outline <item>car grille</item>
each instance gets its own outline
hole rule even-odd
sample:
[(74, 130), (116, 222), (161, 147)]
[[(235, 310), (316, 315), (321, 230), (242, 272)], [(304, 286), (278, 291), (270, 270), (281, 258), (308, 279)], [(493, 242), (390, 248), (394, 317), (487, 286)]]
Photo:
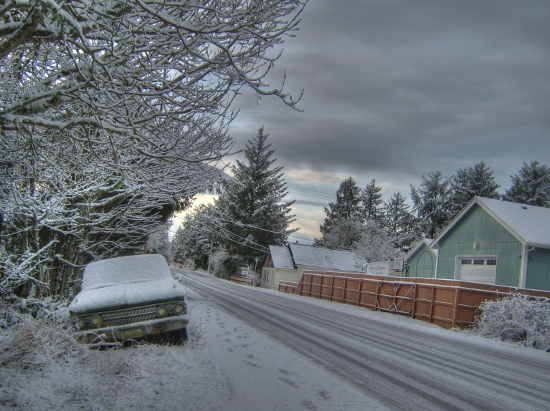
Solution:
[[(77, 330), (82, 330), (111, 327), (168, 317), (186, 314), (186, 305), (181, 301), (175, 301), (173, 302), (155, 304), (124, 309), (96, 312), (88, 314), (79, 315), (74, 318), (74, 325)], [(163, 316), (156, 313), (160, 306), (167, 308), (167, 314)], [(92, 324), (92, 318), (99, 315), (102, 321), (98, 326)], [(183, 304), (185, 308), (182, 313), (176, 313), (174, 307), (179, 304)]]

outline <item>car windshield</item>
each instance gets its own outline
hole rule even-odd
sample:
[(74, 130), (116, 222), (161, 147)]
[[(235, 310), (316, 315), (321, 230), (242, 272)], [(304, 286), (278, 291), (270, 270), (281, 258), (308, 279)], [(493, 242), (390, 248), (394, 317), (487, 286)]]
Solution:
[(172, 278), (168, 266), (164, 257), (160, 255), (140, 255), (136, 256), (121, 257), (105, 260), (98, 261), (90, 264), (85, 268), (83, 280), (82, 290), (94, 289), (124, 284), (157, 280), (163, 280)]

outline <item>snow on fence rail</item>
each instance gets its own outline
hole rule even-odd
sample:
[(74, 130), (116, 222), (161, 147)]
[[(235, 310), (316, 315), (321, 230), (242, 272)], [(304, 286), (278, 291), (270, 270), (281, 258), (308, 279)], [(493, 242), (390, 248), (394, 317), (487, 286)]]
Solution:
[(474, 283), (454, 280), (415, 278), (392, 278), (362, 274), (309, 271), (305, 271), (299, 283), (283, 281), (279, 284), (279, 291), (324, 299), (352, 305), (411, 316), (415, 319), (433, 323), (446, 328), (458, 327), (463, 328), (474, 323), (476, 313), (481, 303), (487, 300), (494, 300), (511, 292), (549, 298), (550, 292)]

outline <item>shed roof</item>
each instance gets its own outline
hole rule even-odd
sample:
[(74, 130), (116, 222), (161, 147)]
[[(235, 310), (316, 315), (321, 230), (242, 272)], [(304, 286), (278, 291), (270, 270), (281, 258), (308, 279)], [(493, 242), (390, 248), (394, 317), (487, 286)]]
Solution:
[(432, 239), (424, 238), (421, 239), (423, 240), (418, 243), (415, 248), (410, 251), (405, 258), (404, 261), (407, 261), (414, 255), (424, 246), (426, 246), (437, 258), (438, 250), (430, 247), (433, 241)]
[(437, 246), (439, 242), (454, 225), (476, 204), (482, 208), (504, 227), (521, 242), (525, 245), (542, 247), (543, 248), (550, 248), (550, 208), (540, 207), (480, 197), (475, 197), (451, 222), (434, 240), (431, 247)]
[(354, 252), (333, 250), (323, 248), (297, 244), (289, 244), (294, 261), (296, 265), (326, 269), (353, 272), (361, 272), (361, 265), (359, 262)]
[(269, 248), (270, 252), (273, 262), (274, 267), (278, 269), (287, 269), (291, 270), (295, 269), (295, 268), (290, 251), (288, 247), (280, 246), (276, 246), (270, 245)]

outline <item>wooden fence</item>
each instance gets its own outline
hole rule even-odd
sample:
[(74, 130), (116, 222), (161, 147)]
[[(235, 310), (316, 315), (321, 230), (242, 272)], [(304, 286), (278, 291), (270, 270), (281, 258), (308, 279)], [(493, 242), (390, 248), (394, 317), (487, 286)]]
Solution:
[(404, 278), (328, 272), (305, 271), (299, 284), (282, 280), (279, 286), (279, 291), (307, 296), (384, 311), (411, 316), (415, 319), (433, 323), (446, 328), (458, 327), (463, 328), (473, 323), (476, 311), (484, 300), (494, 300), (511, 292), (517, 292), (539, 297), (550, 298), (550, 292), (514, 288), (451, 280), (416, 278)]
[(253, 285), (253, 279), (251, 278), (239, 276), (231, 276), (231, 281), (234, 282), (247, 285)]

